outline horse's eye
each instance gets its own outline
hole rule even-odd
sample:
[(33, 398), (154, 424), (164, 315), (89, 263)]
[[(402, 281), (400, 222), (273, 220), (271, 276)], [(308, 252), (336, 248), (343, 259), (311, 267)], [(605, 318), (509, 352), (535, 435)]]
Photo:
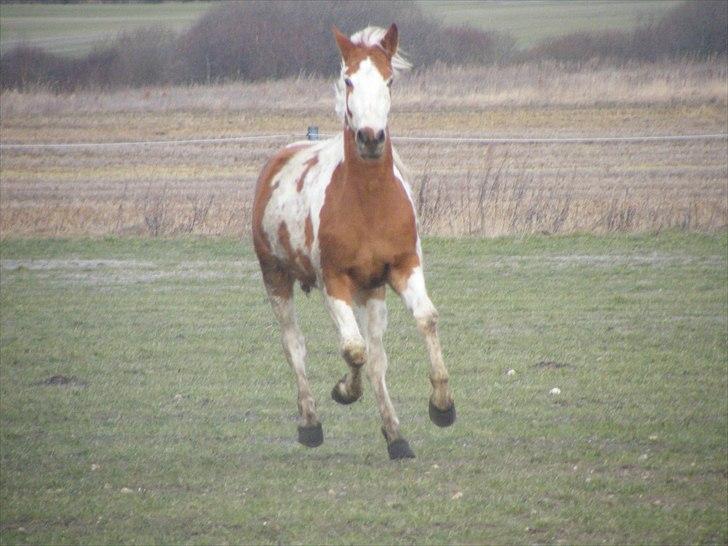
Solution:
[(353, 86), (353, 84), (351, 80), (347, 78), (344, 81), (345, 85), (350, 88), (354, 87)]

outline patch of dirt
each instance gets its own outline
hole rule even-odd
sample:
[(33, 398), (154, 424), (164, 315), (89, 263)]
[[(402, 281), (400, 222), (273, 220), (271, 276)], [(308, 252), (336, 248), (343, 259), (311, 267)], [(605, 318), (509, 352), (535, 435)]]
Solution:
[(225, 261), (185, 261), (175, 264), (165, 265), (133, 260), (108, 260), (104, 259), (90, 260), (71, 259), (27, 260), (0, 260), (0, 269), (11, 271), (28, 271), (40, 273), (57, 273), (53, 280), (62, 284), (83, 285), (102, 287), (136, 284), (148, 284), (163, 281), (189, 280), (196, 281), (230, 279), (238, 280), (245, 274), (258, 275), (257, 261), (249, 260)]
[(536, 265), (555, 268), (564, 267), (608, 267), (666, 267), (692, 265), (694, 264), (718, 267), (725, 265), (725, 257), (720, 255), (696, 256), (677, 254), (654, 253), (649, 254), (615, 255), (606, 254), (602, 255), (575, 254), (569, 255), (538, 255), (502, 256), (489, 259), (487, 265), (515, 268)]
[(54, 386), (77, 387), (85, 388), (88, 383), (73, 376), (66, 376), (58, 374), (59, 375), (54, 375), (44, 380), (40, 381), (34, 384), (41, 386)]
[(153, 268), (155, 264), (148, 262), (144, 262), (133, 260), (120, 260), (100, 259), (92, 260), (70, 259), (40, 259), (22, 260), (4, 259), (0, 261), (0, 268), (8, 270), (26, 269), (33, 271), (55, 270), (59, 269), (64, 270), (83, 270), (87, 271), (105, 268), (122, 268), (126, 269)]
[(533, 365), (533, 367), (539, 369), (544, 370), (571, 369), (575, 367), (570, 364), (553, 361), (549, 361), (545, 360), (546, 361), (541, 361)]

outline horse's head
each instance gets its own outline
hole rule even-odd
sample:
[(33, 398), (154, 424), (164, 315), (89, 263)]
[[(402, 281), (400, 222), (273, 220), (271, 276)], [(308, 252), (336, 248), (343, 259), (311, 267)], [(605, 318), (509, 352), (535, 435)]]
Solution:
[(387, 132), (388, 116), (391, 102), (390, 89), (395, 73), (400, 69), (406, 69), (410, 65), (397, 53), (398, 41), (398, 29), (394, 23), (386, 30), (374, 27), (368, 27), (349, 38), (334, 27), (333, 31), (342, 56), (342, 67), (340, 77), (336, 85), (337, 95), (337, 111), (344, 120), (348, 130), (352, 131), (355, 136), (358, 154), (364, 159), (377, 159), (382, 156), (388, 136)]

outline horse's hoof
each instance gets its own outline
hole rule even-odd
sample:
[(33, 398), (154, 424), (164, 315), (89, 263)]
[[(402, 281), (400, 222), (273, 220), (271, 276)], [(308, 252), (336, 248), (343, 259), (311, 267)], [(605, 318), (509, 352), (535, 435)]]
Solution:
[(399, 438), (388, 444), (387, 447), (390, 459), (393, 460), (409, 458), (415, 458), (415, 455), (411, 449), (407, 441), (403, 438)]
[(430, 399), (429, 406), (429, 415), (432, 422), (439, 427), (447, 427), (453, 424), (456, 419), (456, 413), (454, 403), (445, 411), (438, 409)]
[(320, 446), (323, 442), (323, 432), (321, 423), (309, 426), (298, 426), (298, 440), (302, 445), (313, 448)]
[(345, 385), (345, 380), (343, 379), (334, 386), (334, 387), (331, 393), (332, 399), (338, 403), (344, 405), (348, 405), (353, 403), (357, 401), (361, 397), (361, 393), (359, 396), (350, 397), (342, 393), (342, 389), (339, 387)]

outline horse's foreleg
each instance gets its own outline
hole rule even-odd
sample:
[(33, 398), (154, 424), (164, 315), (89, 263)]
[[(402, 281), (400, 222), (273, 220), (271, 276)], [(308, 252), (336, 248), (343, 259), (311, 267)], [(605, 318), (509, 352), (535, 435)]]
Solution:
[(269, 289), (269, 297), (274, 313), (280, 324), (283, 347), (286, 357), (296, 376), (298, 391), (298, 406), (300, 418), (298, 428), (298, 439), (300, 443), (309, 447), (318, 447), (323, 441), (323, 434), (321, 425), (316, 412), (315, 403), (306, 374), (305, 367), (306, 348), (304, 338), (297, 321), (292, 293), (282, 296)]
[(395, 272), (392, 284), (416, 320), (418, 328), (425, 340), (431, 364), (429, 378), (433, 389), (430, 397), (429, 408), (429, 414), (432, 421), (437, 425), (443, 427), (451, 425), (455, 420), (455, 409), (452, 394), (448, 385), (449, 375), (442, 358), (442, 353), (437, 330), (438, 314), (427, 293), (422, 268), (418, 265), (405, 273)]
[(349, 372), (335, 385), (332, 391), (332, 398), (340, 404), (349, 404), (358, 400), (362, 396), (361, 372), (366, 360), (366, 349), (364, 340), (359, 330), (352, 304), (353, 294), (344, 292), (345, 298), (336, 297), (347, 288), (343, 280), (337, 284), (327, 285), (324, 291), (324, 298), (327, 308), (339, 335), (341, 353), (349, 368)]
[(383, 344), (383, 336), (387, 326), (387, 309), (384, 297), (384, 288), (376, 290), (367, 301), (364, 316), (366, 321), (367, 355), (367, 373), (372, 386), (383, 423), (382, 430), (387, 443), (389, 454), (391, 459), (413, 458), (414, 454), (411, 450), (407, 442), (400, 434), (398, 419), (386, 386), (385, 377), (388, 365), (388, 361)]

